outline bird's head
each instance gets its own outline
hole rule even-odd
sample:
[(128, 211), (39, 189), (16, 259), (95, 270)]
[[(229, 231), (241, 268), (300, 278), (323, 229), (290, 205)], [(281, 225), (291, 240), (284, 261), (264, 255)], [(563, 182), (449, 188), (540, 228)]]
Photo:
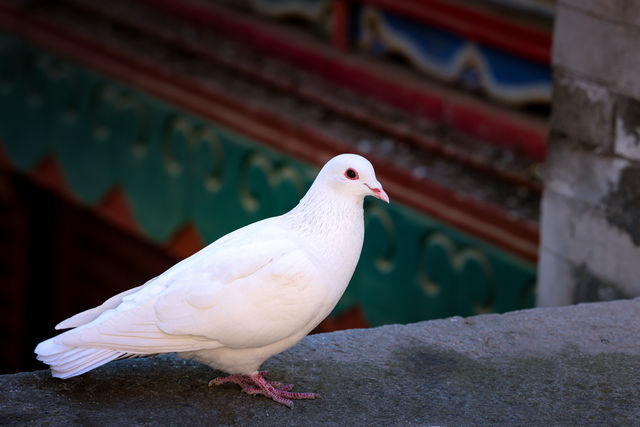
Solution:
[(316, 181), (320, 180), (333, 188), (338, 192), (364, 198), (365, 196), (370, 195), (389, 203), (389, 198), (379, 182), (376, 178), (374, 169), (370, 162), (363, 157), (355, 154), (342, 154), (333, 158), (327, 162), (318, 175)]

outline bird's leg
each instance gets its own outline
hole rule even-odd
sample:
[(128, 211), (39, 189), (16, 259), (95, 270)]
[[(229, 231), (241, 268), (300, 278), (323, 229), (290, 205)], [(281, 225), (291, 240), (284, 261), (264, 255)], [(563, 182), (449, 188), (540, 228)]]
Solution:
[[(239, 374), (215, 378), (208, 383), (209, 386), (219, 385), (227, 383), (232, 383), (240, 386), (242, 392), (252, 395), (258, 394), (267, 395), (261, 388), (257, 386), (250, 376)], [(293, 384), (284, 384), (277, 381), (271, 381), (270, 384), (273, 388), (279, 391), (289, 391), (293, 388)], [(267, 375), (267, 371), (262, 371), (258, 374), (263, 377)]]
[[(259, 394), (260, 390), (248, 375), (237, 374), (235, 375), (231, 375), (224, 377), (218, 377), (211, 380), (208, 385), (210, 386), (219, 385), (227, 383), (233, 383), (241, 386), (242, 391), (246, 392), (249, 394)], [(275, 388), (279, 390), (289, 391), (293, 388), (293, 384), (285, 384), (275, 381), (271, 381), (270, 384)], [(268, 371), (262, 371), (258, 373), (263, 377), (268, 374)]]
[(243, 392), (253, 395), (263, 395), (269, 397), (275, 401), (289, 407), (293, 407), (293, 403), (291, 399), (314, 399), (320, 396), (314, 393), (307, 393), (291, 392), (293, 384), (283, 384), (277, 381), (267, 381), (264, 377), (268, 371), (262, 371), (250, 376), (237, 374), (224, 377), (215, 378), (209, 382), (209, 386), (222, 384), (230, 382), (241, 386)]

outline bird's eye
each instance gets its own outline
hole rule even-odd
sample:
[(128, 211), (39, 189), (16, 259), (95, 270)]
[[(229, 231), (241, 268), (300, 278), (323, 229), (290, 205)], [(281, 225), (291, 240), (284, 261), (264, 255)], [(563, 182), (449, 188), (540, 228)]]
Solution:
[(354, 180), (358, 178), (358, 174), (354, 169), (350, 168), (346, 170), (344, 175), (349, 179), (352, 180)]

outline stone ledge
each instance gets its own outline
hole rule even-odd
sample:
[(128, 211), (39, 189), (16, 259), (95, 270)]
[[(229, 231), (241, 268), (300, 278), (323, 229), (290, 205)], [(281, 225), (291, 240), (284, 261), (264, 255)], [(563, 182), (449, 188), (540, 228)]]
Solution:
[(292, 349), (267, 361), (264, 367), (270, 370), (270, 378), (295, 383), (295, 390), (319, 392), (323, 399), (297, 402), (293, 411), (265, 398), (243, 395), (234, 385), (208, 389), (207, 381), (218, 373), (205, 366), (170, 356), (115, 362), (79, 377), (64, 381), (51, 378), (47, 371), (0, 376), (0, 424), (23, 425), (188, 425), (192, 424), (241, 425), (401, 425), (491, 425), (496, 424), (609, 425), (637, 423), (640, 413), (640, 299), (553, 308), (541, 308), (499, 315), (484, 315), (464, 319), (458, 317), (406, 325), (394, 325), (364, 330), (353, 330), (310, 336)]

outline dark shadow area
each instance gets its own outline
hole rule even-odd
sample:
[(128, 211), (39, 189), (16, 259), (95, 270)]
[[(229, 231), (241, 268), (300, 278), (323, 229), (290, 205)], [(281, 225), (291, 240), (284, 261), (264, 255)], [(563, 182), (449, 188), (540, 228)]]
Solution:
[(0, 275), (3, 284), (0, 297), (0, 337), (4, 343), (0, 364), (0, 374), (43, 368), (32, 353), (37, 343), (55, 334), (54, 326), (69, 316), (97, 305), (112, 295), (141, 284), (173, 265), (178, 259), (161, 246), (106, 220), (91, 207), (81, 206), (69, 198), (35, 183), (33, 179), (22, 174), (4, 172), (0, 178), (2, 214), (4, 220), (0, 222)]

